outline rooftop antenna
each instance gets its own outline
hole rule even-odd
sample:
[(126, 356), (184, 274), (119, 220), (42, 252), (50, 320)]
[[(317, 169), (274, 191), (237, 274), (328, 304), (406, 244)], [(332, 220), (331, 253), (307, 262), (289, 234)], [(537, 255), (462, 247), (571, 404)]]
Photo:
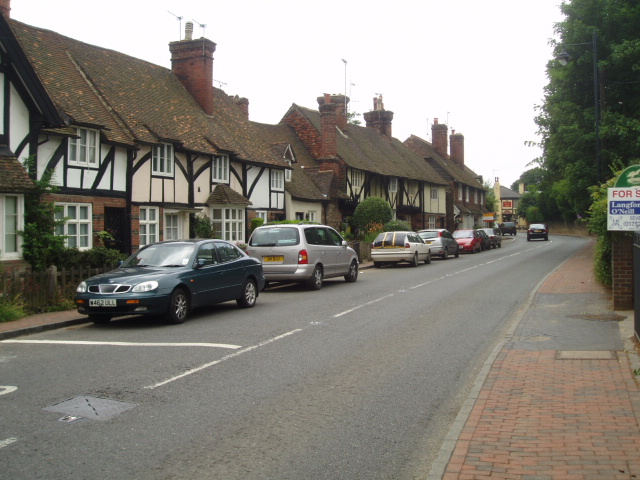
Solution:
[(175, 17), (179, 22), (179, 40), (182, 40), (182, 36), (181, 38), (182, 33), (181, 20), (184, 18), (181, 16), (176, 15), (169, 11), (167, 12), (169, 13)]
[(192, 20), (196, 23), (202, 28), (202, 36), (204, 39), (205, 35), (205, 30), (207, 25), (206, 24), (202, 24), (195, 20)]
[(223, 85), (225, 85), (226, 87), (227, 83), (225, 82), (223, 82), (219, 80), (213, 79), (213, 81), (219, 84), (219, 87), (221, 90)]

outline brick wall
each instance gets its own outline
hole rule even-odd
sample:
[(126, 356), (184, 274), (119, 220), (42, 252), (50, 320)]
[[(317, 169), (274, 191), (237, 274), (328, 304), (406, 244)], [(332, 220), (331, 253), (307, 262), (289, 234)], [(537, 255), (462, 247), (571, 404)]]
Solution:
[(634, 307), (633, 295), (634, 291), (633, 278), (633, 240), (631, 234), (621, 233), (614, 233), (612, 240), (612, 286), (613, 310), (632, 310)]

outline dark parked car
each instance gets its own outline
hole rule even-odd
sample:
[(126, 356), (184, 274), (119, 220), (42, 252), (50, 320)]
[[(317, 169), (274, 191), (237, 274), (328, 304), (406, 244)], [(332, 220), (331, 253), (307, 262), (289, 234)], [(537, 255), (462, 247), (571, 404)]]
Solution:
[(483, 231), (489, 236), (491, 248), (501, 248), (501, 234), (499, 229), (494, 227), (495, 228), (486, 228), (478, 229)]
[(254, 306), (265, 282), (261, 262), (247, 255), (232, 243), (221, 240), (185, 240), (161, 242), (145, 246), (124, 261), (119, 268), (90, 278), (78, 284), (75, 302), (79, 313), (87, 315), (96, 323), (108, 322), (112, 317), (131, 315), (165, 316), (170, 323), (182, 323), (193, 308), (234, 300), (241, 307), (249, 308)]
[(540, 238), (548, 242), (548, 230), (545, 224), (531, 224), (527, 231), (527, 241), (530, 241), (532, 239)]
[(488, 235), (485, 231), (481, 229), (477, 229), (476, 232), (479, 236), (481, 240), (481, 248), (483, 251), (486, 250), (490, 250), (492, 245), (490, 239)]
[(508, 234), (516, 236), (517, 232), (517, 231), (515, 222), (505, 222), (500, 225), (500, 231), (503, 236)]

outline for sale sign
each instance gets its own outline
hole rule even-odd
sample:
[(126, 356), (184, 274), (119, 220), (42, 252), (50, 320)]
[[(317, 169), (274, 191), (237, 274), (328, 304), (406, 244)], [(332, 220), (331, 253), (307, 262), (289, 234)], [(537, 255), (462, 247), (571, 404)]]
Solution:
[(615, 187), (608, 189), (608, 230), (619, 231), (631, 231), (640, 230), (640, 188), (636, 187)]

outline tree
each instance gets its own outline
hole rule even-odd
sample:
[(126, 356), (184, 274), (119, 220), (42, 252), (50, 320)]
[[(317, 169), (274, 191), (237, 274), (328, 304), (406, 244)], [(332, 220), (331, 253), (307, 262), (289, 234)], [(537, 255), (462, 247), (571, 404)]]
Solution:
[[(32, 192), (25, 194), (25, 225), (24, 230), (20, 232), (23, 237), (22, 251), (24, 260), (30, 264), (33, 270), (42, 271), (54, 264), (58, 258), (62, 257), (65, 250), (65, 236), (55, 235), (56, 226), (64, 225), (64, 219), (55, 219), (56, 208), (54, 202), (46, 201), (44, 195), (55, 192), (56, 188), (52, 183), (53, 170), (45, 170), (40, 179), (34, 181), (35, 187)], [(28, 172), (32, 173), (36, 166), (34, 156), (30, 156), (24, 163)]]
[[(588, 212), (592, 199), (589, 194), (590, 188), (613, 177), (613, 171), (637, 162), (640, 143), (640, 83), (637, 78), (640, 67), (640, 3), (630, 0), (570, 0), (560, 6), (565, 19), (554, 27), (559, 38), (551, 42), (556, 56), (564, 48), (570, 55), (570, 61), (564, 67), (555, 59), (549, 61), (547, 68), (548, 84), (546, 88), (544, 105), (538, 108), (539, 113), (535, 120), (542, 138), (543, 155), (539, 163), (544, 172), (540, 187), (546, 202), (552, 201), (555, 205), (546, 204), (542, 210), (566, 219), (574, 219)], [(594, 78), (594, 52), (597, 53), (597, 68), (598, 76)], [(599, 105), (600, 117), (596, 116)]]
[(540, 167), (535, 167), (524, 172), (517, 181), (512, 184), (510, 188), (515, 191), (519, 191), (519, 185), (524, 183), (526, 191), (537, 190), (542, 182), (544, 177), (544, 170)]
[(356, 226), (364, 233), (368, 232), (371, 228), (372, 224), (376, 224), (383, 225), (387, 223), (392, 219), (393, 215), (392, 209), (387, 201), (379, 197), (368, 197), (358, 204), (354, 212), (353, 219)]

